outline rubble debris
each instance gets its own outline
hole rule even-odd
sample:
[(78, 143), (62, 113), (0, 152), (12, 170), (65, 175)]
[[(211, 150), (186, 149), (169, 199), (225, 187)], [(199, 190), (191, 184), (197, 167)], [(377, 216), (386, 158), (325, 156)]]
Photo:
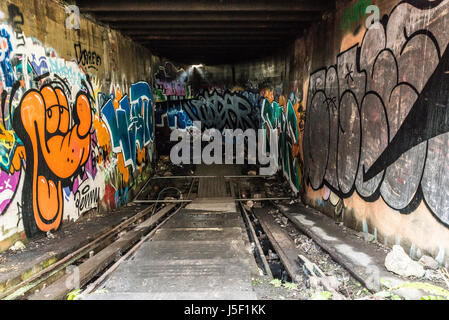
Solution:
[(446, 269), (446, 268), (443, 267), (440, 271), (439, 269), (439, 275), (440, 273), (441, 277), (445, 283), (448, 289), (449, 289), (449, 273)]
[(255, 201), (254, 204), (254, 208), (262, 208), (263, 206), (262, 207), (262, 202), (260, 201)]
[(423, 266), (419, 263), (413, 260), (407, 255), (402, 247), (398, 245), (394, 245), (391, 251), (387, 255), (385, 259), (385, 265), (386, 269), (392, 272), (402, 276), (407, 277), (412, 276), (420, 278), (425, 275), (425, 271)]
[[(339, 298), (357, 300), (391, 300), (414, 299), (446, 299), (446, 296), (440, 290), (425, 288), (426, 284), (420, 285), (416, 288), (407, 286), (401, 286), (402, 281), (393, 282), (386, 289), (382, 278), (380, 282), (383, 286), (378, 293), (371, 292), (367, 289), (350, 275), (347, 270), (332, 259), (322, 248), (306, 235), (296, 230), (293, 224), (284, 225), (285, 220), (283, 215), (275, 205), (267, 211), (277, 223), (282, 226), (293, 240), (298, 248), (303, 251), (310, 263), (315, 265), (317, 269), (321, 270), (324, 274), (324, 285), (320, 276), (310, 272), (301, 273), (302, 281), (294, 281), (298, 286), (298, 297), (293, 298), (290, 294), (287, 299), (319, 299), (328, 298), (325, 294), (322, 297), (322, 292), (329, 292), (332, 294), (329, 299), (335, 300)], [(449, 288), (449, 273), (447, 276), (448, 283), (444, 283), (441, 270), (427, 269), (418, 262), (413, 260), (401, 249), (403, 256), (407, 257), (407, 263), (411, 263), (418, 266), (419, 273), (414, 275), (416, 277), (425, 275), (425, 281), (429, 280), (442, 288)], [(336, 222), (342, 229), (346, 229), (349, 234), (356, 235), (361, 239), (368, 242), (375, 241), (374, 235), (364, 232), (356, 233), (354, 230), (346, 228), (342, 222)], [(381, 244), (376, 243), (379, 247), (387, 253), (389, 249)], [(333, 294), (336, 292), (337, 296)]]
[(309, 288), (313, 289), (317, 289), (321, 288), (320, 281), (319, 277), (314, 276), (310, 276), (312, 277), (309, 277), (308, 282)]
[[(254, 203), (254, 207), (257, 208), (262, 208), (262, 202), (260, 201), (255, 201)], [(262, 198), (263, 197), (262, 194), (258, 193), (256, 193), (252, 196), (256, 199), (258, 198)]]
[(118, 233), (117, 237), (119, 238), (125, 235), (127, 232), (125, 229), (124, 231), (122, 231), (119, 233)]
[(338, 290), (340, 286), (340, 282), (337, 278), (336, 276), (327, 276), (328, 285), (333, 289), (336, 290)]
[(20, 241), (16, 241), (13, 246), (10, 247), (9, 250), (14, 251), (22, 250), (25, 249), (25, 245)]
[(288, 218), (286, 217), (281, 217), (281, 222), (283, 223), (280, 225), (285, 227), (288, 223)]
[(439, 267), (439, 265), (437, 261), (431, 257), (427, 255), (423, 255), (419, 260), (418, 262), (426, 269), (437, 270)]
[(308, 271), (306, 272), (311, 275), (309, 278), (309, 284), (312, 288), (316, 288), (320, 286), (327, 290), (331, 293), (333, 298), (337, 300), (345, 300), (346, 298), (341, 294), (337, 292), (340, 286), (340, 281), (338, 281), (337, 277), (333, 276), (326, 276), (322, 270), (314, 263), (302, 255), (298, 255), (298, 257), (303, 264), (304, 268)]
[(275, 260), (279, 259), (278, 255), (275, 253), (270, 249), (269, 250), (267, 259), (270, 260)]
[[(443, 280), (440, 273), (438, 272), (441, 270), (437, 270), (427, 269), (425, 271), (425, 275), (424, 277), (425, 279), (435, 283), (441, 282), (441, 280)], [(449, 289), (449, 286), (448, 287)]]
[(309, 260), (309, 259), (302, 255), (298, 255), (299, 260), (302, 262), (303, 266), (306, 270), (306, 273), (310, 274), (311, 276), (320, 277), (325, 277), (325, 275), (317, 265)]
[(360, 232), (356, 233), (356, 237), (357, 235), (358, 237), (364, 239), (364, 241), (368, 242), (372, 242), (376, 240), (375, 239), (374, 235), (371, 234), (366, 232)]

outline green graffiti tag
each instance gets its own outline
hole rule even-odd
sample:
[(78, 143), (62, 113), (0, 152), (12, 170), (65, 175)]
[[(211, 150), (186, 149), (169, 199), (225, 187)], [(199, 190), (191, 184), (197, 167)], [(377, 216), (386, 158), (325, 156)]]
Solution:
[(350, 29), (353, 25), (355, 23), (361, 19), (365, 14), (366, 13), (366, 9), (370, 4), (371, 6), (371, 0), (360, 0), (354, 4), (343, 12), (343, 14), (341, 22), (341, 28), (342, 30), (346, 30)]

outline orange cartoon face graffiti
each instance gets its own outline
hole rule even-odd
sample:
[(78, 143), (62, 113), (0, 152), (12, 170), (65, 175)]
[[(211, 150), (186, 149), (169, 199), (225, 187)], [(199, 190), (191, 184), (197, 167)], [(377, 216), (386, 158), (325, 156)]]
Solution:
[(13, 125), (16, 132), (24, 144), (26, 155), (26, 165), (24, 187), (22, 202), (22, 212), (24, 228), (27, 236), (31, 237), (40, 231), (44, 232), (58, 228), (62, 219), (63, 209), (63, 192), (62, 188), (70, 182), (70, 178), (86, 163), (90, 152), (90, 137), (89, 133), (92, 122), (92, 116), (89, 98), (82, 92), (78, 93), (71, 116), (69, 105), (65, 93), (61, 88), (45, 85), (40, 91), (32, 89), (27, 92), (22, 99), (19, 106), (14, 112)]

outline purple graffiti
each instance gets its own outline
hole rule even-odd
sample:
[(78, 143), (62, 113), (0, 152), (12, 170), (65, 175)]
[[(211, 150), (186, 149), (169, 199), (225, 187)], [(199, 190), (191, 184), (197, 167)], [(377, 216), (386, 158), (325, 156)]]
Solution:
[(18, 171), (11, 175), (4, 171), (0, 171), (0, 214), (3, 214), (9, 206), (14, 195), (20, 178), (20, 172)]

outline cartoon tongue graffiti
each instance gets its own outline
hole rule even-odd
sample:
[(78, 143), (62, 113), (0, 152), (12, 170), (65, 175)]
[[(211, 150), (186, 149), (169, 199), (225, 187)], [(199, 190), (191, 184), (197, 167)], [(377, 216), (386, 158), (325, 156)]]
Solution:
[(61, 223), (63, 212), (63, 188), (69, 184), (71, 179), (86, 162), (90, 153), (90, 137), (89, 133), (92, 121), (91, 107), (87, 95), (80, 91), (77, 95), (72, 114), (65, 93), (60, 87), (45, 85), (39, 91), (34, 89), (28, 91), (23, 97), (18, 108), (14, 111), (13, 127), (24, 144), (26, 155), (26, 165), (24, 187), (22, 202), (22, 213), (25, 232), (28, 238), (34, 236), (41, 231), (45, 232), (57, 229)]

